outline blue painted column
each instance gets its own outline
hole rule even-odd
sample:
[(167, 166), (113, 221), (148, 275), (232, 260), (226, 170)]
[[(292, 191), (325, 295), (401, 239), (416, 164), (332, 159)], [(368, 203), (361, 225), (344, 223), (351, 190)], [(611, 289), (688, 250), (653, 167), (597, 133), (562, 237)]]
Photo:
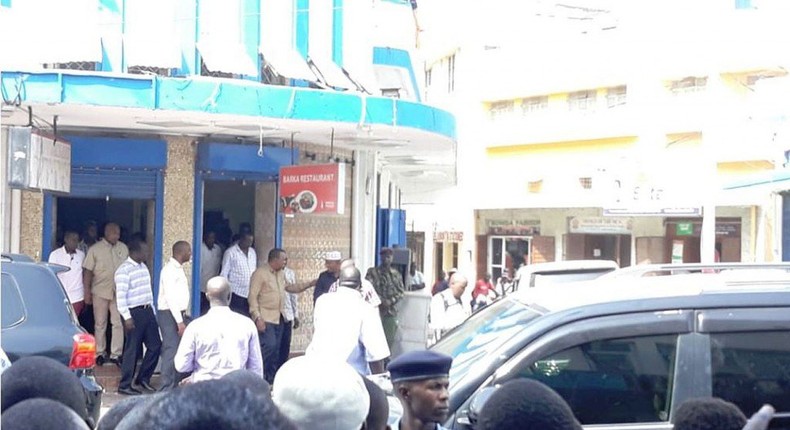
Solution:
[(333, 0), (332, 29), (333, 34), (332, 57), (333, 62), (342, 67), (343, 65), (343, 46), (344, 42), (343, 33), (343, 0)]
[(309, 0), (295, 0), (295, 13), (296, 49), (305, 59), (307, 57), (309, 50)]
[(53, 229), (55, 217), (54, 197), (51, 193), (45, 192), (43, 196), (43, 209), (42, 238), (41, 261), (47, 261), (54, 245), (53, 242), (54, 233)]
[(191, 314), (193, 318), (200, 315), (200, 276), (201, 256), (203, 229), (203, 215), (204, 181), (202, 173), (196, 168), (194, 184), (194, 203), (193, 226), (193, 246), (192, 269), (193, 289), (191, 293)]
[(156, 184), (155, 213), (154, 218), (154, 239), (152, 248), (154, 252), (152, 282), (154, 302), (156, 304), (158, 299), (159, 279), (162, 266), (163, 251), (161, 245), (164, 241), (163, 234), (164, 212), (164, 171), (157, 171)]

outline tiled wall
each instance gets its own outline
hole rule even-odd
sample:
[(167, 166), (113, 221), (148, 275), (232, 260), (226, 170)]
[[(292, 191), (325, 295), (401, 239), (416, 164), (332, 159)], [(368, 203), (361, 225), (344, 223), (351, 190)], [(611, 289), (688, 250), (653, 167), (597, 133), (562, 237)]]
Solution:
[(21, 240), (20, 248), (20, 252), (33, 258), (38, 261), (42, 260), (46, 260), (49, 256), (41, 256), (42, 244), (43, 216), (43, 193), (36, 191), (22, 191), (21, 224), (21, 232), (20, 236)]
[[(164, 184), (164, 213), (162, 253), (164, 265), (172, 255), (172, 245), (177, 241), (182, 240), (193, 243), (194, 190), (195, 160), (197, 146), (190, 137), (167, 137), (168, 150)], [(190, 280), (192, 272), (191, 264), (186, 264), (184, 268)]]

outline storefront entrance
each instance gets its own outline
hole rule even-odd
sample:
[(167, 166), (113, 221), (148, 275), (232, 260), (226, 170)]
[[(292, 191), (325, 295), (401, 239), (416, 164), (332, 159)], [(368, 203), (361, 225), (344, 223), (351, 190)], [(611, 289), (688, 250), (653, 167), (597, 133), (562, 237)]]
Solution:
[[(666, 229), (665, 259), (670, 262), (677, 263), (699, 263), (701, 259), (700, 251), (701, 243), (701, 233), (702, 220), (696, 219), (692, 220), (669, 220), (665, 221)], [(715, 246), (716, 252), (715, 261), (728, 262), (741, 262), (741, 218), (716, 218), (716, 241)]]
[(565, 260), (609, 260), (617, 262), (620, 267), (626, 267), (631, 265), (631, 235), (619, 234), (592, 234), (570, 233), (563, 236), (564, 240)]

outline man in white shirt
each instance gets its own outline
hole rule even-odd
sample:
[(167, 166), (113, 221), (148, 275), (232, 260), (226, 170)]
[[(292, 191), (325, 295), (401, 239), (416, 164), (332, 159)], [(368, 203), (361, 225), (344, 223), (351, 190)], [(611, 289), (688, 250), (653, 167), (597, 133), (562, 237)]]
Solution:
[(206, 294), (211, 306), (207, 314), (194, 320), (185, 331), (174, 359), (176, 370), (186, 373), (192, 372), (190, 380), (194, 382), (219, 378), (235, 370), (246, 369), (263, 378), (263, 365), (257, 330), (251, 319), (239, 315), (230, 310), (231, 290), (228, 280), (222, 277), (214, 277), (207, 282)]
[(350, 266), (341, 270), (337, 291), (324, 294), (317, 300), (314, 312), (314, 331), (312, 340), (306, 351), (306, 355), (312, 355), (329, 360), (341, 360), (347, 362), (362, 375), (384, 373), (384, 359), (391, 355), (377, 310), (364, 300), (360, 292), (361, 284), (361, 274), (357, 268)]
[(201, 315), (205, 314), (209, 308), (208, 300), (205, 296), (206, 286), (208, 280), (218, 275), (220, 272), (223, 256), (222, 248), (216, 242), (216, 236), (215, 232), (209, 230), (204, 233), (203, 242), (201, 243), (200, 266)]
[(190, 261), (192, 253), (190, 244), (185, 241), (177, 241), (172, 248), (172, 257), (161, 270), (158, 294), (158, 307), (157, 318), (162, 336), (161, 357), (161, 391), (165, 391), (176, 387), (180, 378), (175, 369), (174, 358), (180, 339), (186, 328), (186, 312), (189, 306), (190, 289), (183, 264)]
[(66, 292), (70, 302), (76, 315), (79, 316), (84, 307), (84, 295), (83, 272), (82, 265), (85, 257), (85, 253), (78, 249), (79, 239), (78, 233), (71, 231), (66, 231), (64, 235), (64, 246), (57, 249), (50, 253), (48, 262), (61, 265), (71, 268), (69, 271), (59, 273), (58, 276)]
[(248, 299), (249, 293), (251, 276), (257, 267), (257, 257), (255, 249), (252, 248), (253, 236), (250, 232), (243, 232), (237, 243), (229, 248), (224, 254), (220, 276), (225, 277), (230, 284), (232, 293), (230, 305), (231, 310), (248, 317), (250, 316)]
[(460, 324), (471, 314), (461, 300), (468, 283), (467, 278), (459, 273), (455, 273), (450, 279), (449, 284), (449, 288), (434, 296), (431, 301), (429, 327), (434, 333), (436, 341), (448, 331)]

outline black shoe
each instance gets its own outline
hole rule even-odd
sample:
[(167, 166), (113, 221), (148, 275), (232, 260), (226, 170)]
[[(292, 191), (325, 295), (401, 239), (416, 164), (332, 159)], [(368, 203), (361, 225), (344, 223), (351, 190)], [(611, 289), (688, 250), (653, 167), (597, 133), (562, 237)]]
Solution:
[(130, 395), (138, 395), (142, 394), (142, 392), (132, 387), (119, 387), (117, 392), (119, 393), (117, 394)]
[(121, 359), (118, 357), (111, 357), (106, 361), (111, 364), (115, 364), (116, 366), (121, 367)]
[(103, 366), (107, 361), (107, 357), (103, 355), (100, 355), (96, 357), (96, 365), (99, 366)]
[(140, 381), (137, 385), (143, 389), (144, 390), (150, 392), (155, 392), (158, 390), (151, 386), (149, 382)]

